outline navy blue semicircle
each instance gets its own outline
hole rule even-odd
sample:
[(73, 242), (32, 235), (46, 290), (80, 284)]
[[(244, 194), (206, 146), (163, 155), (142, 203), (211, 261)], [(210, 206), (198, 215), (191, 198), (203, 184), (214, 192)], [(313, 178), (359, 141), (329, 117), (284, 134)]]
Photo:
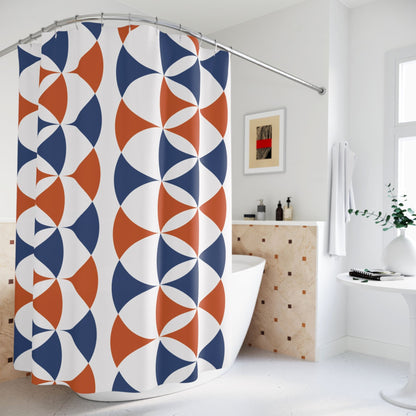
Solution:
[(124, 46), (122, 46), (118, 57), (117, 62), (116, 73), (117, 83), (121, 96), (123, 96), (126, 90), (131, 83), (135, 80), (141, 77), (157, 72), (143, 65), (136, 60), (129, 54)]
[(52, 272), (55, 277), (57, 277), (62, 266), (63, 256), (63, 243), (62, 238), (57, 228), (52, 235), (34, 249), (34, 253), (36, 258), (42, 263)]
[(217, 147), (209, 153), (200, 159), (202, 164), (214, 174), (222, 185), (224, 182), (227, 171), (227, 152), (225, 144), (223, 140), (221, 140)]
[(46, 121), (38, 117), (38, 124), (37, 126), (38, 130), (38, 134), (43, 128), (53, 125), (57, 126), (56, 125), (56, 124), (49, 122)]
[(73, 339), (75, 344), (84, 357), (89, 363), (93, 354), (96, 346), (97, 336), (97, 330), (95, 320), (90, 309), (82, 319), (82, 320), (75, 325), (72, 329), (68, 330)]
[(117, 162), (115, 170), (114, 179), (114, 183), (116, 195), (119, 203), (121, 205), (125, 199), (132, 191), (141, 186), (147, 183), (156, 180), (144, 174), (137, 170), (129, 164), (123, 155), (121, 154)]
[(66, 141), (65, 136), (63, 130), (60, 125), (55, 131), (55, 132), (44, 141), (41, 144), (38, 148), (38, 154), (53, 167), (58, 176), (61, 172), (65, 162), (66, 154)]
[(224, 91), (227, 84), (228, 77), (229, 63), (229, 53), (225, 51), (220, 51), (208, 59), (201, 61), (201, 66), (203, 66), (206, 70), (210, 72), (211, 74), (221, 86)]
[(77, 119), (71, 125), (75, 125), (80, 131), (90, 142), (94, 147), (97, 142), (101, 131), (102, 125), (102, 117), (101, 108), (98, 100), (95, 94), (91, 99), (82, 109), (78, 115)]
[(20, 237), (18, 233), (16, 233), (16, 239), (15, 243), (16, 249), (16, 253), (15, 264), (17, 265), (24, 259), (28, 256), (34, 253), (34, 247), (28, 244), (22, 239)]
[(87, 22), (83, 22), (82, 25), (86, 27), (94, 36), (97, 40), (98, 39), (101, 33), (102, 28), (102, 24), (101, 23)]
[(174, 63), (180, 59), (186, 56), (191, 56), (195, 54), (186, 49), (181, 46), (177, 43), (167, 34), (161, 32), (159, 40), (160, 46), (160, 50), (162, 66), (164, 74), (168, 68)]
[(164, 241), (162, 236), (160, 236), (158, 244), (157, 253), (157, 270), (159, 282), (161, 282), (164, 276), (169, 270), (175, 266), (184, 262), (192, 259), (191, 257), (185, 256), (172, 249), (168, 244)]
[(34, 336), (38, 334), (43, 332), (50, 331), (50, 329), (48, 328), (42, 328), (37, 325), (36, 324), (32, 322), (32, 336)]
[(99, 221), (97, 211), (93, 203), (91, 203), (81, 216), (76, 220), (74, 224), (67, 228), (72, 230), (80, 241), (86, 247), (91, 255), (94, 250), (98, 240), (99, 230)]
[(17, 150), (18, 158), (18, 171), (19, 171), (21, 167), (32, 160), (36, 159), (36, 153), (26, 147), (19, 141), (18, 142), (18, 152)]
[(184, 276), (178, 279), (165, 284), (166, 285), (176, 288), (183, 292), (191, 298), (196, 305), (198, 305), (199, 276), (198, 263), (196, 263), (194, 267)]
[(162, 385), (165, 381), (171, 374), (179, 369), (192, 364), (192, 362), (186, 361), (179, 358), (175, 355), (170, 352), (163, 346), (162, 342), (160, 342), (158, 348), (156, 360), (156, 376), (158, 385)]
[(130, 386), (122, 376), (121, 373), (117, 373), (117, 377), (116, 375), (112, 388), (112, 391), (139, 393), (139, 391)]
[(176, 82), (180, 83), (190, 90), (193, 94), (196, 100), (197, 104), (199, 104), (200, 92), (200, 67), (197, 59), (194, 65), (189, 68), (185, 71), (175, 76), (169, 78)]
[(171, 180), (165, 182), (167, 182), (177, 186), (181, 188), (187, 192), (192, 196), (197, 206), (199, 202), (199, 163), (196, 163), (195, 166), (183, 175)]
[(119, 313), (120, 311), (130, 300), (144, 292), (154, 287), (154, 286), (146, 284), (136, 279), (130, 275), (119, 261), (114, 272), (112, 283), (112, 291), (113, 301), (117, 311)]
[(197, 362), (195, 362), (195, 366), (193, 371), (188, 378), (183, 381), (182, 383), (189, 383), (197, 380), (198, 376), (198, 366)]
[(49, 339), (37, 348), (32, 351), (32, 357), (34, 361), (49, 373), (54, 380), (55, 380), (58, 375), (61, 366), (62, 358), (62, 349), (60, 341), (58, 336), (56, 332), (54, 332)]
[(61, 72), (64, 70), (66, 64), (68, 53), (68, 31), (58, 31), (51, 39), (42, 46), (42, 55), (48, 56), (58, 67)]
[(40, 61), (40, 57), (31, 54), (26, 51), (19, 46), (18, 45), (18, 50), (19, 70), (19, 75), (21, 74), (23, 70), (24, 70), (35, 63), (35, 62)]
[(32, 342), (28, 339), (23, 336), (18, 330), (15, 324), (14, 329), (14, 360), (16, 360), (20, 355), (26, 351), (31, 349), (32, 347)]
[(211, 364), (217, 369), (222, 368), (224, 360), (225, 347), (223, 335), (221, 329), (209, 344), (200, 352), (199, 357), (207, 361)]
[(48, 225), (47, 225), (40, 223), (36, 218), (35, 220), (35, 235), (38, 232), (43, 230), (47, 228), (54, 228), (56, 227), (51, 227)]
[(202, 253), (201, 252), (200, 258), (212, 268), (213, 268), (221, 279), (224, 271), (226, 256), (226, 250), (223, 236), (220, 234), (216, 241), (211, 245)]
[(168, 170), (174, 166), (178, 163), (182, 161), (190, 158), (194, 158), (195, 156), (190, 155), (179, 150), (175, 147), (171, 145), (164, 132), (162, 132), (161, 137), (159, 144), (159, 165), (160, 175), (162, 179)]

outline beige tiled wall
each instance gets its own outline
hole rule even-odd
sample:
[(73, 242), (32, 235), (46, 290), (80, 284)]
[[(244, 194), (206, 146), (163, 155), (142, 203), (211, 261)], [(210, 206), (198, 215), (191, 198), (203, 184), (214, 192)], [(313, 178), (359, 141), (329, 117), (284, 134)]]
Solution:
[(14, 273), (15, 251), (15, 223), (0, 223), (0, 382), (24, 376), (27, 373), (14, 370), (12, 358), (13, 356), (13, 335), (14, 327), (13, 323), (14, 313)]
[(233, 253), (257, 255), (266, 259), (266, 265), (253, 318), (245, 341), (247, 345), (311, 361), (315, 360), (316, 273), (317, 231), (317, 226), (277, 225), (239, 225), (233, 224)]

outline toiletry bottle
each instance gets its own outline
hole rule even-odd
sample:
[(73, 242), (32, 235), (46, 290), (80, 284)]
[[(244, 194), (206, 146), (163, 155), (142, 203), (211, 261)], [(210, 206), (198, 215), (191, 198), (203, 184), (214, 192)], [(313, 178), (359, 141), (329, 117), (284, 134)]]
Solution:
[(276, 211), (276, 220), (278, 221), (282, 221), (283, 219), (283, 209), (281, 203), (281, 201), (279, 200)]
[(283, 214), (283, 218), (286, 222), (287, 221), (293, 220), (293, 208), (294, 207), (290, 206), (291, 201), (289, 196), (286, 201), (287, 203), (285, 207), (284, 206)]
[(266, 207), (263, 202), (263, 199), (261, 199), (258, 201), (257, 210), (257, 220), (265, 220), (265, 217)]

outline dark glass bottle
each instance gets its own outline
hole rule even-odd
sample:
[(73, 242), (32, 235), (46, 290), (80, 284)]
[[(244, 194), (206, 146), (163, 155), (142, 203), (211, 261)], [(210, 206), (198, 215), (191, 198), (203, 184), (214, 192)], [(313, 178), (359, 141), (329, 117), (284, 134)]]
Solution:
[(279, 201), (277, 206), (276, 213), (276, 220), (278, 221), (282, 221), (283, 219), (283, 209), (281, 203), (281, 201)]

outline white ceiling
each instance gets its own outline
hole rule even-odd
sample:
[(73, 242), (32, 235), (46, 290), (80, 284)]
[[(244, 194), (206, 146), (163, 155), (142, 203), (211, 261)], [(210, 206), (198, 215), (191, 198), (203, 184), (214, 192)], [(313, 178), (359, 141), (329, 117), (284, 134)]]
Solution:
[[(155, 16), (175, 23), (179, 23), (188, 28), (198, 30), (205, 34), (212, 33), (244, 22), (249, 20), (263, 16), (308, 0), (192, 0), (119, 0), (119, 2), (132, 7), (137, 10), (137, 14), (151, 16)], [(376, 0), (340, 0), (347, 6), (353, 8)]]

